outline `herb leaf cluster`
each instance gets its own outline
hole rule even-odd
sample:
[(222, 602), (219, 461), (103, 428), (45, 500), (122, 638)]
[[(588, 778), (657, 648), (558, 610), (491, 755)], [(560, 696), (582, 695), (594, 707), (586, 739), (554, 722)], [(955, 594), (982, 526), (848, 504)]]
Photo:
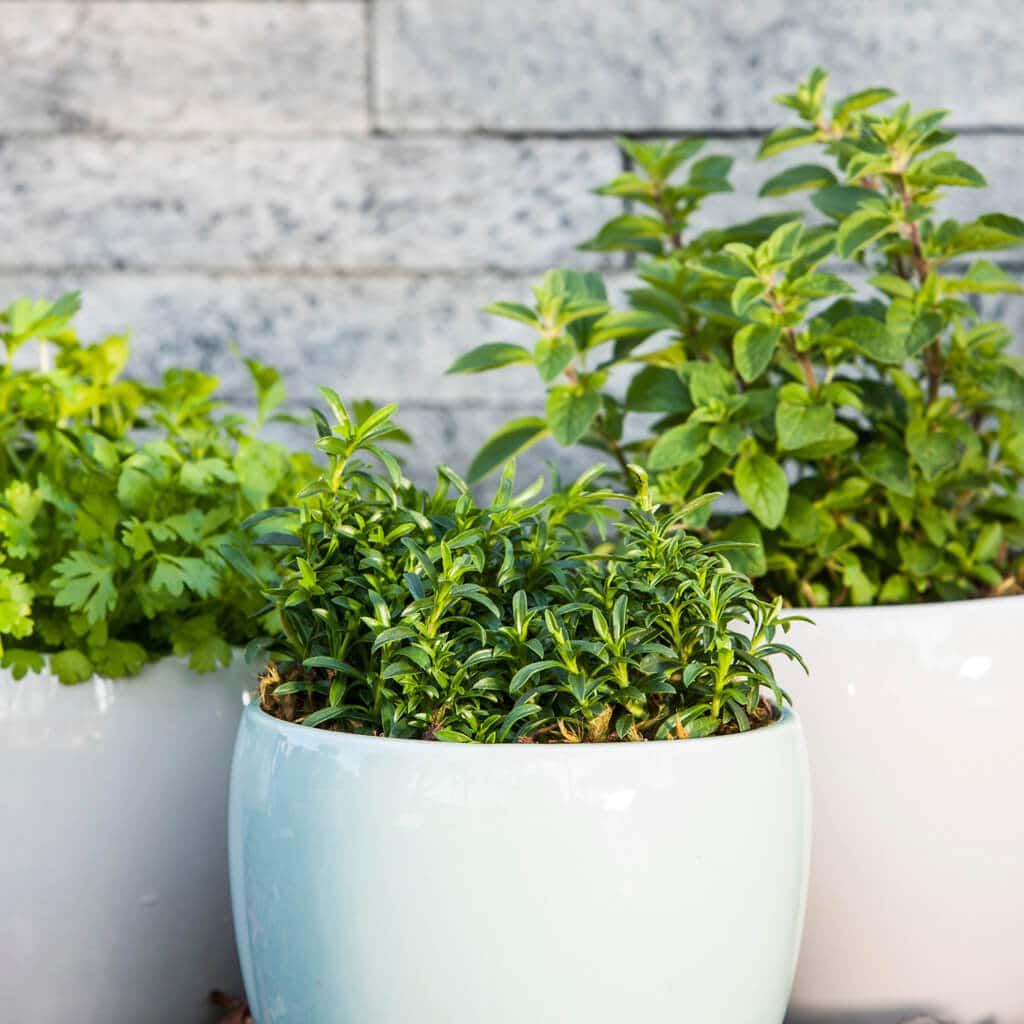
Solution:
[[(599, 448), (615, 459), (617, 486), (630, 485), (629, 462), (645, 465), (658, 501), (681, 505), (709, 489), (731, 494), (733, 512), (704, 510), (690, 525), (752, 546), (734, 554), (734, 562), (757, 579), (760, 590), (797, 606), (935, 600), (1022, 592), (1024, 582), (1024, 361), (1008, 354), (1008, 327), (978, 315), (977, 298), (1024, 288), (984, 254), (1024, 245), (1024, 221), (996, 212), (964, 223), (942, 215), (942, 200), (950, 189), (986, 187), (983, 174), (952, 151), (943, 111), (914, 112), (906, 103), (880, 113), (893, 92), (874, 87), (826, 104), (827, 75), (818, 68), (794, 93), (778, 98), (801, 122), (772, 132), (760, 146), (762, 159), (812, 146), (820, 160), (792, 165), (767, 179), (760, 195), (811, 194), (808, 208), (705, 231), (691, 230), (692, 214), (729, 188), (727, 156), (697, 157), (701, 141), (621, 142), (634, 167), (597, 191), (632, 203), (632, 212), (612, 219), (583, 249), (639, 254), (638, 284), (615, 309), (599, 276), (554, 271), (537, 287), (532, 307), (500, 302), (489, 309), (534, 331), (534, 345), (482, 345), (457, 360), (452, 372), (478, 372), (518, 363), (534, 364), (547, 390), (546, 415), (509, 423), (484, 445), (468, 474), (474, 481), (543, 436)], [(609, 386), (628, 374), (626, 388)]]
[[(91, 346), (80, 343), (71, 322), (80, 304), (76, 293), (54, 303), (21, 299), (0, 314), (0, 337), (6, 357), (0, 368), (0, 663), (18, 677), (49, 665), (65, 684), (85, 680), (95, 673), (111, 676), (133, 675), (148, 661), (170, 653), (186, 656), (194, 670), (209, 671), (230, 660), (232, 645), (243, 645), (263, 627), (252, 619), (261, 602), (230, 568), (220, 552), (225, 544), (253, 546), (238, 524), (255, 510), (286, 500), (316, 475), (312, 460), (256, 438), (254, 429), (270, 418), (284, 394), (276, 371), (249, 360), (260, 403), (257, 422), (222, 413), (214, 379), (192, 370), (170, 369), (155, 388), (121, 375), (130, 354), (126, 337), (111, 337)], [(274, 567), (270, 548), (253, 548), (252, 556), (268, 573)]]
[[(773, 691), (778, 707), (784, 702), (767, 659), (776, 654), (797, 656), (778, 640), (778, 607), (755, 598), (748, 580), (732, 569), (718, 546), (705, 544), (680, 528), (696, 506), (660, 511), (647, 495), (644, 472), (637, 471), (637, 493), (626, 500), (592, 485), (602, 466), (541, 498), (542, 480), (515, 494), (513, 467), (507, 468), (492, 503), (480, 506), (455, 472), (441, 466), (433, 493), (411, 486), (383, 443), (392, 429), (389, 407), (358, 423), (334, 392), (321, 388), (335, 416), (334, 426), (318, 413), (319, 447), (331, 460), (323, 478), (302, 493), (299, 507), (269, 509), (249, 520), (257, 528), (268, 516), (276, 521), (275, 533), (264, 538), (287, 554), (284, 574), (263, 590), (282, 630), (265, 643), (272, 663), (261, 686), (264, 709), (315, 726), (384, 736), (477, 742), (633, 740), (692, 737), (751, 728), (772, 718), (761, 688)], [(617, 545), (594, 549), (595, 534), (621, 515), (611, 504), (626, 502)], [(235, 566), (256, 587), (262, 574), (238, 552), (229, 553)]]

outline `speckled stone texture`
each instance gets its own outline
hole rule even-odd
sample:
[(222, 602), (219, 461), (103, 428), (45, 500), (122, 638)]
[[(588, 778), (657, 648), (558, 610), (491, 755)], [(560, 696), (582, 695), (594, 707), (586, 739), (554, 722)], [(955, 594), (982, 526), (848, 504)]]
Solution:
[(464, 270), (544, 266), (575, 258), (574, 245), (598, 227), (609, 207), (587, 190), (616, 173), (621, 161), (611, 141), (401, 138), (272, 140), (204, 137), (186, 142), (163, 139), (107, 139), (75, 136), (0, 141), (0, 178), (9, 185), (0, 195), (0, 223), (18, 223), (18, 247), (0, 249), (0, 266), (23, 265), (50, 269), (60, 266), (230, 270), (281, 268), (359, 271), (398, 268)]
[(1023, 124), (1024, 112), (1018, 99), (1024, 86), (1024, 65), (1006, 33), (1021, 15), (1018, 0), (894, 0), (888, 3), (859, 0), (617, 0), (613, 3), (576, 0), (378, 0), (380, 109), (383, 123), (395, 130), (498, 128), (517, 131), (597, 129), (648, 130), (765, 126), (779, 118), (772, 100), (818, 63), (832, 69), (836, 88), (852, 91), (870, 84), (889, 84), (917, 103), (955, 107), (960, 123)]
[(33, 3), (0, 3), (0, 52), (4, 57), (4, 84), (0, 92), (0, 124), (5, 132), (102, 132), (172, 136), (206, 133), (306, 136), (343, 131), (364, 132), (368, 126), (365, 67), (365, 19), (362, 4), (328, 2), (198, 3)]
[[(518, 325), (479, 314), (494, 299), (526, 300), (530, 284), (549, 265), (602, 268), (616, 292), (629, 284), (622, 260), (578, 253), (575, 248), (618, 208), (588, 191), (622, 169), (614, 131), (711, 133), (706, 151), (735, 155), (734, 194), (712, 198), (699, 225), (797, 205), (800, 196), (757, 203), (756, 191), (767, 177), (806, 158), (798, 151), (754, 163), (757, 131), (783, 119), (771, 99), (820, 61), (833, 69), (838, 89), (890, 83), (918, 102), (949, 106), (964, 134), (957, 149), (986, 173), (993, 187), (986, 193), (955, 189), (951, 213), (1023, 212), (1024, 66), (1006, 39), (1019, 11), (1015, 0), (894, 0), (890, 4), (763, 0), (733, 4), (694, 0), (275, 0), (0, 0), (0, 305), (25, 292), (41, 296), (80, 286), (87, 302), (81, 321), (87, 335), (134, 327), (137, 368), (150, 375), (183, 360), (220, 375), (233, 399), (247, 401), (245, 376), (226, 343), (282, 365), (296, 408), (314, 399), (316, 384), (329, 383), (347, 396), (402, 402), (402, 420), (418, 431), (421, 445), (409, 469), (423, 479), (436, 458), (463, 469), (486, 436), (509, 417), (539, 411), (543, 393), (531, 371), (449, 378), (442, 372), (459, 353), (482, 340), (524, 340)], [(1024, 328), (1024, 300), (986, 300), (985, 308)], [(548, 448), (526, 460), (531, 470), (552, 454), (575, 470), (591, 456)], [(1024, 256), (999, 255), (1013, 273), (1024, 271)]]

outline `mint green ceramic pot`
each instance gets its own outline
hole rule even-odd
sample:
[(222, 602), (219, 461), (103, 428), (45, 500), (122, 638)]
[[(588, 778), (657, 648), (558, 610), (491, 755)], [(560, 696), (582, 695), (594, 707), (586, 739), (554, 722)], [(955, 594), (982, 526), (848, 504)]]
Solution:
[(712, 1024), (780, 1024), (794, 973), (804, 908), (810, 832), (808, 769), (800, 726), (793, 713), (753, 733), (679, 742), (479, 745), (383, 739), (323, 731), (277, 721), (252, 704), (243, 715), (234, 759), (229, 818), (232, 895), (238, 943), (246, 987), (257, 1024), (614, 1024), (627, 1020)]

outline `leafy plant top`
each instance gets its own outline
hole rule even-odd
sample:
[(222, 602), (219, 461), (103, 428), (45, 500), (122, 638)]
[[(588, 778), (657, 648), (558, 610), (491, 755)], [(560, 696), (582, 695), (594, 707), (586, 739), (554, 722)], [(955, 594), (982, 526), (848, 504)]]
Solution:
[(630, 485), (629, 462), (639, 462), (649, 471), (656, 500), (680, 506), (707, 490), (727, 493), (732, 501), (689, 520), (709, 537), (742, 540), (752, 545), (730, 556), (758, 581), (759, 590), (797, 605), (919, 601), (1021, 592), (1024, 582), (1024, 361), (1007, 353), (1012, 336), (1004, 324), (982, 318), (973, 299), (997, 293), (1021, 293), (1021, 285), (995, 263), (975, 256), (1024, 244), (1024, 222), (997, 212), (963, 223), (941, 213), (948, 190), (986, 187), (982, 173), (952, 152), (943, 111), (914, 112), (905, 104), (880, 114), (891, 90), (867, 89), (826, 106), (826, 74), (818, 69), (794, 93), (779, 98), (801, 121), (766, 137), (761, 158), (813, 146), (825, 161), (795, 164), (766, 180), (761, 196), (810, 191), (811, 208), (699, 232), (691, 228), (693, 213), (729, 187), (730, 157), (696, 159), (701, 141), (621, 142), (634, 167), (597, 191), (632, 204), (633, 212), (612, 219), (583, 249), (639, 254), (638, 285), (627, 293), (625, 308), (614, 308), (598, 275), (554, 271), (537, 287), (533, 306), (498, 303), (490, 311), (521, 323), (535, 335), (532, 346), (492, 342), (464, 355), (451, 371), (477, 372), (519, 363), (533, 363), (548, 391), (545, 416), (511, 422), (483, 446), (469, 473), (475, 480), (542, 436), (603, 449), (616, 460), (618, 486)]
[[(592, 543), (615, 514), (612, 491), (590, 488), (602, 466), (541, 498), (542, 480), (515, 495), (512, 468), (507, 468), (493, 502), (482, 507), (454, 471), (441, 466), (433, 493), (411, 486), (381, 442), (391, 428), (388, 408), (356, 423), (335, 393), (323, 389), (337, 423), (318, 415), (319, 447), (331, 460), (326, 475), (303, 493), (300, 508), (269, 509), (250, 520), (251, 526), (273, 517), (277, 530), (264, 538), (289, 554), (282, 577), (263, 590), (283, 629), (267, 641), (272, 662), (261, 689), (264, 709), (309, 725), (382, 736), (478, 742), (632, 740), (693, 737), (751, 728), (773, 715), (761, 692), (771, 690), (779, 707), (786, 698), (776, 684), (768, 659), (774, 654), (796, 655), (777, 640), (778, 608), (754, 597), (748, 580), (729, 567), (720, 545), (707, 545), (680, 528), (697, 505), (662, 511), (648, 498), (642, 470), (637, 470), (637, 493), (626, 500), (619, 544), (594, 550)], [(238, 569), (257, 587), (262, 576), (238, 552), (230, 553)]]
[[(249, 360), (259, 397), (259, 418), (254, 424), (237, 415), (224, 415), (215, 397), (216, 380), (191, 370), (170, 370), (156, 388), (121, 375), (129, 355), (127, 337), (112, 337), (92, 346), (81, 345), (70, 322), (80, 303), (73, 293), (55, 303), (18, 300), (0, 315), (0, 333), (7, 359), (0, 367), (0, 663), (18, 676), (43, 668), (46, 656), (59, 679), (71, 684), (97, 673), (110, 676), (134, 675), (148, 661), (169, 653), (187, 656), (192, 667), (203, 672), (230, 661), (232, 645), (244, 644), (262, 627), (251, 619), (261, 603), (230, 569), (219, 551), (224, 544), (251, 546), (238, 524), (256, 509), (283, 502), (316, 475), (311, 460), (254, 438), (253, 429), (270, 417), (283, 395), (276, 372)], [(272, 572), (270, 548), (253, 548), (251, 556)], [(28, 354), (38, 354), (37, 366), (22, 361)], [(37, 353), (24, 347), (35, 340)]]

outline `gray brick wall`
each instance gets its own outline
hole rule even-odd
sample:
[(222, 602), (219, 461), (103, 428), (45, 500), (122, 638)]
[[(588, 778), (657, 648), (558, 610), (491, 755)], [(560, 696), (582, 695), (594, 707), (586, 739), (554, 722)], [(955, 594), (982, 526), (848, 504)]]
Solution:
[[(85, 292), (84, 326), (97, 333), (134, 327), (137, 368), (149, 374), (182, 359), (219, 374), (241, 402), (246, 386), (226, 342), (282, 365), (297, 406), (313, 398), (317, 383), (331, 383), (347, 396), (401, 401), (402, 419), (419, 433), (418, 476), (437, 458), (463, 468), (480, 441), (506, 417), (535, 410), (540, 393), (530, 374), (448, 379), (441, 371), (457, 354), (478, 341), (507, 336), (507, 326), (480, 316), (479, 307), (496, 298), (522, 299), (535, 275), (550, 265), (604, 266), (618, 288), (627, 280), (621, 263), (575, 252), (611, 210), (587, 191), (621, 166), (612, 137), (617, 132), (704, 133), (738, 158), (734, 194), (716, 201), (718, 216), (749, 215), (766, 169), (750, 161), (758, 135), (780, 119), (771, 99), (818, 62), (832, 68), (837, 90), (886, 82), (916, 102), (952, 108), (963, 152), (988, 174), (991, 192), (958, 196), (958, 213), (1023, 212), (1024, 67), (1008, 38), (1020, 12), (1017, 0), (748, 0), (98, 0), (22, 0), (0, 3), (0, 304), (23, 292), (45, 295), (76, 286)], [(1024, 328), (1024, 302), (1016, 300), (1003, 312)]]

